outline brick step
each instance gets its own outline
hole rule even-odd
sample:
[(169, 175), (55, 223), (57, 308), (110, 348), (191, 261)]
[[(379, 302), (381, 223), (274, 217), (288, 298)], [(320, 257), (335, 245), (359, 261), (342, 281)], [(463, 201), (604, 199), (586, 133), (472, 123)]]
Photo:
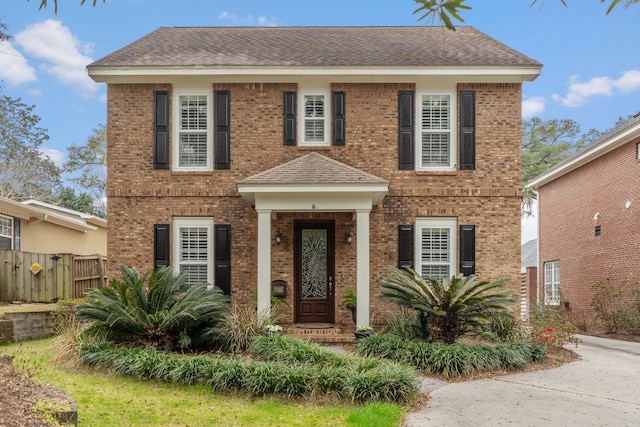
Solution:
[(331, 325), (293, 325), (286, 328), (285, 335), (318, 343), (327, 344), (335, 343), (346, 344), (355, 342), (355, 338), (353, 332), (344, 332), (341, 328)]

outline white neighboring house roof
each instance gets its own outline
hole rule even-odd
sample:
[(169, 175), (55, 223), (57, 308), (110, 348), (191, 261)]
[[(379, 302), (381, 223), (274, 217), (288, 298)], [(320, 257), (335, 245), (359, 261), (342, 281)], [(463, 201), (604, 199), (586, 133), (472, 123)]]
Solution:
[(582, 151), (551, 168), (542, 174), (536, 177), (527, 183), (527, 187), (537, 189), (546, 184), (614, 150), (632, 141), (640, 139), (640, 112), (634, 115), (628, 120), (624, 122), (619, 126), (608, 132), (599, 140)]
[(28, 200), (20, 203), (4, 197), (0, 197), (0, 214), (1, 214), (28, 221), (44, 221), (77, 231), (84, 232), (96, 230), (99, 228), (106, 228), (107, 224), (106, 220), (98, 217), (53, 205), (35, 200)]

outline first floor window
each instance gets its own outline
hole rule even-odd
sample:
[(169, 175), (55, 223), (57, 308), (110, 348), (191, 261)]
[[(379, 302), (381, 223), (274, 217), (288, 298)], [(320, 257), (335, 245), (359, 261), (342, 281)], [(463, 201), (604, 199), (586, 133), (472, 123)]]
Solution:
[(416, 240), (418, 259), (417, 271), (425, 278), (429, 277), (436, 278), (450, 277), (455, 274), (456, 258), (456, 247), (457, 237), (456, 233), (457, 225), (457, 220), (454, 218), (426, 218), (416, 220), (417, 237)]
[(13, 219), (10, 217), (0, 216), (0, 249), (13, 249)]
[(174, 268), (180, 273), (186, 273), (188, 284), (213, 283), (213, 219), (209, 218), (176, 218), (174, 221)]
[(544, 276), (545, 298), (545, 304), (550, 305), (559, 305), (560, 301), (560, 295), (559, 291), (560, 281), (560, 261), (544, 262)]
[(210, 95), (205, 93), (184, 93), (177, 92), (175, 99), (174, 129), (174, 164), (178, 170), (210, 170), (212, 166), (212, 119)]

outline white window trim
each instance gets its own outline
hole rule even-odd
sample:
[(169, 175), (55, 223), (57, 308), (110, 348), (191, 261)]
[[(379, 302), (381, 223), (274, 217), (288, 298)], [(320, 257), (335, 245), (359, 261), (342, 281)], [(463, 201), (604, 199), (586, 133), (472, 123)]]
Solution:
[(422, 273), (422, 229), (427, 228), (449, 228), (450, 244), (449, 275), (449, 278), (457, 273), (457, 255), (458, 253), (457, 218), (453, 217), (431, 217), (429, 218), (417, 218), (416, 221), (415, 234), (416, 232), (415, 240), (416, 268), (415, 270), (421, 275)]
[(10, 221), (11, 233), (10, 235), (0, 233), (0, 237), (10, 238), (10, 249), (14, 249), (14, 240), (15, 228), (14, 219), (11, 217), (3, 215), (0, 215), (0, 218), (4, 218), (9, 220)]
[[(213, 103), (212, 88), (174, 88), (172, 95), (172, 170), (177, 171), (213, 171)], [(207, 152), (206, 167), (183, 167), (179, 166), (179, 159), (180, 151), (179, 147), (180, 141), (180, 104), (179, 100), (181, 96), (190, 96), (188, 95), (206, 96), (207, 102)]]
[[(297, 113), (298, 119), (297, 128), (298, 126), (298, 138), (300, 146), (331, 146), (331, 141), (330, 124), (332, 117), (332, 104), (330, 88), (323, 86), (321, 87), (304, 87), (298, 90), (298, 97), (297, 101), (298, 105), (298, 109)], [(324, 141), (317, 141), (307, 142), (305, 139), (305, 105), (304, 98), (309, 95), (323, 95), (325, 100), (324, 105)]]
[[(560, 305), (560, 263), (559, 259), (554, 261), (549, 261), (544, 263), (543, 269), (544, 279), (545, 305)], [(547, 267), (551, 268), (551, 281), (547, 281)]]
[(173, 250), (174, 270), (177, 275), (181, 271), (180, 252), (180, 229), (187, 227), (206, 227), (208, 239), (207, 246), (207, 283), (212, 284), (214, 283), (214, 277), (213, 273), (214, 267), (214, 260), (213, 258), (214, 250), (213, 246), (214, 242), (214, 222), (213, 218), (207, 217), (174, 217), (172, 226), (173, 230)]
[[(415, 140), (416, 148), (416, 157), (415, 162), (416, 166), (416, 170), (423, 171), (455, 171), (457, 168), (457, 135), (458, 119), (457, 96), (457, 90), (454, 88), (443, 88), (442, 90), (422, 89), (416, 90), (416, 104), (415, 108), (416, 114), (416, 136)], [(450, 98), (450, 130), (450, 142), (449, 151), (450, 161), (448, 166), (430, 166), (426, 167), (422, 166), (422, 97), (425, 95), (448, 95)]]

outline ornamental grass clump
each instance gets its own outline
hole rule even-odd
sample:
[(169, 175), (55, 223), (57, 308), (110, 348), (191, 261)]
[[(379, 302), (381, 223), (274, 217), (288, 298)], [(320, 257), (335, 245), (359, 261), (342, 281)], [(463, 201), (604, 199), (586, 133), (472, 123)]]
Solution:
[(106, 332), (110, 340), (121, 343), (138, 344), (158, 349), (169, 350), (180, 348), (206, 348), (211, 345), (210, 337), (220, 318), (229, 311), (228, 304), (229, 299), (220, 289), (212, 288), (206, 284), (187, 284), (187, 276), (183, 273), (176, 276), (170, 267), (159, 268), (140, 276), (136, 270), (121, 266), (120, 271), (122, 276), (120, 280), (111, 280), (107, 288), (90, 290), (84, 301), (76, 306), (76, 315), (79, 319), (91, 322), (92, 327)]

